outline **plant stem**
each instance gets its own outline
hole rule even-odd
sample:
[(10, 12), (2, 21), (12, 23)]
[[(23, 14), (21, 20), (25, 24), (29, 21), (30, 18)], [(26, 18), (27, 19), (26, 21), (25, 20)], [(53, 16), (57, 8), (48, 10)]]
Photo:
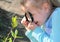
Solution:
[(13, 41), (14, 42), (16, 38), (14, 38)]
[(6, 38), (4, 42), (7, 42), (7, 40), (12, 30), (13, 29), (11, 29)]

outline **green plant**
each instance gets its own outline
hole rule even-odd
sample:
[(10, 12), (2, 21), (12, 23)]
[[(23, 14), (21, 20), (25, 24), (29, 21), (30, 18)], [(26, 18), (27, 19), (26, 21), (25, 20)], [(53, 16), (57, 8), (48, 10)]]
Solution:
[(12, 19), (12, 28), (13, 28), (17, 27), (18, 23), (17, 20), (17, 16), (13, 16)]
[(15, 32), (11, 31), (11, 34), (14, 39), (13, 38), (13, 42), (14, 42), (16, 38), (24, 38), (19, 36), (18, 35), (18, 30), (16, 28)]
[(7, 39), (10, 41), (8, 42), (12, 42), (12, 38)]
[[(10, 28), (10, 32), (7, 34), (7, 37), (3, 39), (3, 42), (7, 42), (8, 41), (8, 42), (14, 42), (16, 38), (23, 38), (24, 37), (18, 36), (18, 30), (16, 28), (18, 26), (18, 22), (17, 22), (17, 16), (13, 16), (11, 20), (12, 20), (11, 26), (12, 25), (12, 28)], [(15, 29), (15, 30), (14, 29)], [(13, 31), (14, 30), (14, 31)], [(11, 36), (10, 36), (11, 35)], [(12, 38), (13, 37), (13, 38)]]

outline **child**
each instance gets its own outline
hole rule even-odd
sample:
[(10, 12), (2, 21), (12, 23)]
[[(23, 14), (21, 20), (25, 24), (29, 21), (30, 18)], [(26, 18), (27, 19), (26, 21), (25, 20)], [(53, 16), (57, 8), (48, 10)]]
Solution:
[[(52, 16), (51, 15), (53, 11), (52, 6), (50, 0), (22, 0), (24, 1), (20, 4), (22, 4), (22, 8), (25, 13), (25, 17), (22, 19), (21, 23), (25, 26), (26, 30), (27, 30), (25, 34), (26, 34), (26, 35), (30, 40), (32, 42), (53, 42), (51, 38), (50, 37), (50, 36), (52, 25), (51, 21), (52, 23)], [(43, 27), (41, 26), (44, 25)], [(43, 30), (43, 28), (44, 28), (44, 29)]]

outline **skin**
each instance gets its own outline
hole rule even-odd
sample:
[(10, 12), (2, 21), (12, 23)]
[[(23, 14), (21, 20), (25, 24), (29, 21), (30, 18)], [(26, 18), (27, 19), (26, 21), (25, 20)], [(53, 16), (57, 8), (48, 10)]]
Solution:
[(27, 2), (25, 7), (23, 6), (22, 5), (22, 9), (25, 13), (27, 10), (32, 13), (34, 20), (34, 22), (30, 23), (28, 21), (27, 22), (25, 17), (23, 17), (23, 20), (22, 18), (21, 23), (25, 26), (26, 30), (34, 30), (36, 28), (34, 27), (40, 26), (45, 23), (46, 20), (50, 14), (48, 13), (50, 13), (49, 10), (50, 12), (49, 8), (49, 4), (47, 3), (42, 4), (42, 7), (41, 8), (37, 8), (30, 4), (32, 3), (28, 2)]

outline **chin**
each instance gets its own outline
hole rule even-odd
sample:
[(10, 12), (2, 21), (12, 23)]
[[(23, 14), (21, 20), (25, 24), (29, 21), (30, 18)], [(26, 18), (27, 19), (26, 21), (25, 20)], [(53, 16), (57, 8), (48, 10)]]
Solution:
[(43, 25), (43, 23), (39, 22), (41, 23), (38, 23), (39, 26)]

